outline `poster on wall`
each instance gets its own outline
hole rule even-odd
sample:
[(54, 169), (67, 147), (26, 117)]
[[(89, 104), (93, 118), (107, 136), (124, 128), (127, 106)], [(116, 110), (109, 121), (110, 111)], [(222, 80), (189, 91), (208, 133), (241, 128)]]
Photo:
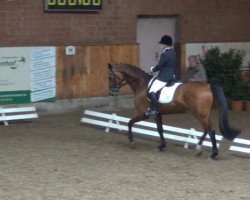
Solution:
[(44, 100), (52, 100), (54, 99), (56, 94), (55, 93), (56, 89), (54, 88), (56, 87), (55, 82), (55, 48), (48, 48), (44, 47), (46, 48), (32, 48), (31, 51), (31, 83), (31, 102), (34, 102)]
[(13, 47), (9, 48), (0, 48), (0, 104), (21, 103), (27, 103), (32, 102), (54, 100), (56, 95), (55, 72), (56, 58), (55, 51), (55, 47)]

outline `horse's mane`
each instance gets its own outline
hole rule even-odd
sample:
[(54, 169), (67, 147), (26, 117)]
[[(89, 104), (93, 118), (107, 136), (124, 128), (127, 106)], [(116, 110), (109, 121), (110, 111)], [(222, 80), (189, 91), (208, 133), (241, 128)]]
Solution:
[(147, 76), (147, 74), (150, 78), (150, 75), (135, 65), (125, 63), (121, 63), (116, 65), (119, 66), (120, 70), (124, 72), (125, 73), (129, 74), (133, 74), (137, 76)]

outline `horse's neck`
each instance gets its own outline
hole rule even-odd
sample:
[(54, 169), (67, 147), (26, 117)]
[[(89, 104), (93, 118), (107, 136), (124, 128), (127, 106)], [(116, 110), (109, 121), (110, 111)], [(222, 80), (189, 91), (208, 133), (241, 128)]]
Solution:
[(144, 86), (142, 85), (147, 85), (150, 79), (148, 75), (147, 77), (147, 74), (141, 74), (143, 75), (135, 76), (126, 76), (125, 79), (126, 81), (129, 85), (133, 91), (134, 92), (140, 87)]

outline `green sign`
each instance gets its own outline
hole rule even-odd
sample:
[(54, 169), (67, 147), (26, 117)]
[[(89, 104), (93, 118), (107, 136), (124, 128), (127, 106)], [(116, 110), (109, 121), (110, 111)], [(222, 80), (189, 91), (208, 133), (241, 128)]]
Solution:
[(10, 92), (1, 92), (0, 95), (0, 104), (7, 104), (24, 103), (29, 103), (30, 101), (30, 91), (12, 91)]
[(0, 104), (24, 103), (53, 100), (56, 94), (55, 75), (55, 47), (13, 47), (9, 48), (0, 48)]

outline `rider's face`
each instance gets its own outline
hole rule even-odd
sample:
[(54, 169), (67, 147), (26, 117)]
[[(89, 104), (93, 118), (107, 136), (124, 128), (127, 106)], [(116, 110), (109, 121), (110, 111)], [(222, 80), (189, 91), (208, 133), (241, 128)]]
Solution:
[(166, 45), (162, 44), (160, 44), (160, 47), (163, 51), (166, 47)]

